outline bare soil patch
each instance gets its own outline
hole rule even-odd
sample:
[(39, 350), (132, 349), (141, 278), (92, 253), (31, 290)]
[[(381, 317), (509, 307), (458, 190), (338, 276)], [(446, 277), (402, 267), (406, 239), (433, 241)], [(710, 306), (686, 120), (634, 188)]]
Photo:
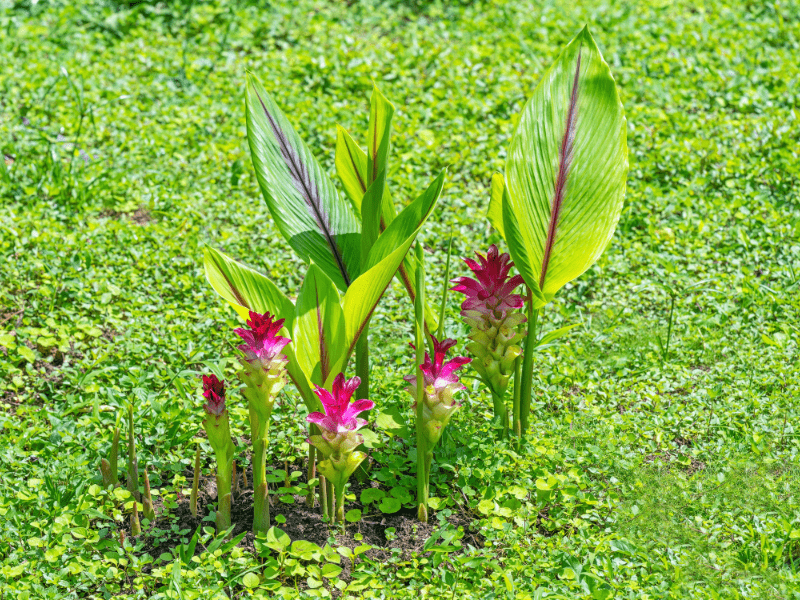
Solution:
[[(313, 507), (307, 506), (305, 495), (292, 495), (293, 503), (281, 502), (274, 491), (280, 484), (270, 486), (270, 514), (272, 524), (287, 534), (292, 541), (305, 540), (322, 547), (329, 543), (335, 546), (345, 546), (352, 549), (365, 544), (373, 547), (362, 555), (380, 561), (388, 559), (398, 549), (403, 560), (419, 552), (439, 524), (433, 510), (428, 524), (418, 522), (415, 509), (403, 508), (395, 514), (383, 514), (373, 506), (363, 506), (358, 500), (363, 490), (369, 487), (379, 487), (376, 482), (361, 483), (353, 475), (347, 494), (354, 494), (357, 500), (348, 502), (346, 510), (357, 508), (362, 511), (362, 519), (355, 523), (346, 523), (344, 527), (326, 522), (321, 515), (317, 493)], [(194, 531), (200, 526), (213, 526), (213, 522), (203, 519), (216, 509), (216, 482), (214, 476), (202, 476), (198, 491), (198, 516), (193, 516), (190, 510), (190, 497), (179, 495), (177, 508), (171, 510), (170, 519), (178, 524), (178, 530)], [(248, 532), (238, 546), (255, 553), (254, 536), (252, 532), (253, 492), (251, 487), (244, 490), (240, 488), (232, 506), (231, 521), (234, 527), (233, 536)], [(484, 539), (479, 530), (475, 515), (463, 507), (458, 506), (450, 509), (452, 513), (446, 520), (456, 528), (463, 527), (464, 536), (460, 542), (478, 547), (483, 545)], [(156, 557), (180, 545), (182, 536), (176, 534), (156, 544), (148, 537), (146, 527), (143, 531), (145, 545), (142, 551)], [(164, 529), (160, 497), (155, 497), (154, 501), (156, 512), (156, 525)], [(305, 465), (289, 464), (289, 471), (300, 471), (304, 474), (295, 481), (306, 482)], [(344, 560), (341, 566), (346, 569), (339, 577), (346, 580), (350, 574)], [(247, 467), (247, 479), (252, 486), (252, 469)], [(129, 524), (126, 519), (123, 530), (126, 536), (130, 534)], [(185, 471), (186, 480), (191, 482), (193, 476), (191, 471)], [(274, 470), (283, 469), (285, 464), (273, 464)], [(279, 515), (286, 520), (282, 523), (277, 522)], [(202, 553), (202, 548), (198, 545), (197, 551)]]

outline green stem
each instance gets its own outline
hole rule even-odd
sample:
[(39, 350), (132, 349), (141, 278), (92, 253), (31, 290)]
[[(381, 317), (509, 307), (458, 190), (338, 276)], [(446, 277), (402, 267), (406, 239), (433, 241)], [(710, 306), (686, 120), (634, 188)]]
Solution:
[(133, 407), (131, 403), (128, 407), (128, 420), (129, 424), (128, 439), (128, 461), (127, 488), (136, 501), (141, 501), (141, 496), (138, 487), (138, 463), (135, 450), (134, 423), (133, 412)]
[(430, 473), (433, 454), (433, 448), (430, 448), (428, 452), (425, 455), (424, 469), (425, 469), (425, 502), (426, 510), (430, 494)]
[(520, 439), (522, 430), (520, 420), (520, 407), (521, 391), (520, 393), (521, 375), (522, 359), (518, 356), (515, 360), (514, 382), (513, 395), (513, 435)]
[(437, 337), (441, 341), (444, 337), (445, 332), (444, 325), (447, 295), (449, 288), (449, 279), (451, 255), (452, 248), (453, 234), (451, 233), (449, 240), (444, 279), (443, 280), (443, 287), (441, 299)]
[(360, 378), (361, 382), (356, 392), (356, 398), (361, 399), (368, 399), (370, 383), (369, 380), (369, 345), (368, 341), (369, 321), (367, 321), (356, 343), (355, 353), (356, 367), (356, 375)]
[(216, 452), (217, 468), (217, 485), (218, 507), (216, 519), (217, 533), (221, 533), (229, 528), (231, 523), (231, 494), (233, 459), (233, 445), (231, 441), (221, 452)]
[[(428, 517), (428, 472), (425, 466), (426, 460), (424, 449), (424, 437), (421, 432), (421, 427), (418, 427), (417, 442), (417, 491), (418, 519), (422, 522), (427, 523)], [(417, 423), (422, 423), (418, 419)]]
[(326, 499), (328, 510), (328, 516), (332, 521), (335, 517), (334, 490), (334, 485), (329, 479), (327, 482)]
[(509, 430), (509, 421), (508, 412), (503, 397), (498, 395), (492, 391), (491, 393), (493, 405), (493, 410), (496, 422), (502, 429), (502, 437), (507, 439)]
[[(265, 437), (256, 441), (253, 447), (254, 451), (253, 463), (254, 467), (254, 507), (253, 530), (254, 533), (262, 532), (266, 533), (270, 526), (269, 499), (268, 485), (266, 480), (265, 469), (265, 465), (267, 441)], [(258, 483), (256, 483), (256, 465), (258, 465)]]
[[(264, 408), (264, 402), (266, 406), (272, 407), (261, 395), (260, 390), (247, 389), (252, 393), (248, 400), (251, 431), (254, 501), (253, 533), (266, 532), (270, 525), (268, 490), (268, 485), (266, 481), (266, 466), (267, 434), (272, 408)], [(260, 412), (257, 407), (261, 408)]]
[(344, 501), (345, 483), (336, 488), (335, 493), (335, 510), (334, 514), (335, 516), (334, 521), (338, 523), (344, 523)]
[(250, 401), (249, 411), (251, 430), (251, 441), (253, 448), (253, 454), (252, 458), (253, 468), (253, 480), (254, 488), (258, 488), (266, 480), (265, 465), (265, 453), (256, 447), (261, 440), (265, 440), (264, 449), (266, 451), (266, 439), (267, 435), (268, 419), (261, 419), (258, 413)]
[(110, 481), (115, 487), (119, 484), (118, 471), (118, 455), (119, 449), (120, 429), (119, 426), (115, 427), (109, 461), (110, 475)]
[(529, 423), (529, 419), (532, 388), (533, 366), (533, 360), (538, 338), (537, 328), (538, 320), (538, 309), (534, 308), (532, 291), (528, 287), (527, 300), (526, 298), (527, 308), (528, 332), (525, 344), (522, 368), (522, 378), (520, 388), (520, 437), (526, 434)]
[(416, 245), (416, 257), (418, 262), (416, 276), (417, 295), (415, 304), (416, 344), (416, 389), (417, 393), (416, 404), (416, 431), (417, 453), (417, 491), (418, 519), (423, 522), (427, 522), (428, 517), (427, 494), (427, 471), (425, 467), (425, 458), (428, 453), (424, 429), (424, 379), (421, 367), (424, 362), (425, 337), (424, 330), (425, 285), (424, 258), (422, 247), (419, 240)]
[[(316, 477), (316, 465), (315, 461), (316, 457), (316, 449), (313, 445), (309, 444), (308, 456), (307, 479), (309, 482)], [(315, 486), (309, 485), (306, 503), (308, 507), (313, 507), (314, 501)], [(316, 425), (311, 425), (311, 433), (313, 436)]]
[(327, 479), (321, 475), (319, 477), (319, 494), (321, 513), (323, 517), (329, 516), (328, 507)]
[(198, 443), (196, 450), (194, 465), (193, 482), (190, 500), (190, 511), (192, 515), (196, 517), (198, 513), (197, 503), (200, 473), (201, 449), (200, 445)]
[[(361, 399), (369, 399), (369, 320), (368, 318), (361, 333), (356, 343), (356, 375), (361, 379), (361, 383), (356, 391), (356, 398)], [(367, 477), (367, 473), (363, 464), (358, 466), (358, 475), (359, 479)], [(361, 418), (369, 419), (369, 410), (362, 412)], [(331, 517), (333, 517), (333, 506), (331, 506)], [(363, 444), (358, 449), (365, 450)]]

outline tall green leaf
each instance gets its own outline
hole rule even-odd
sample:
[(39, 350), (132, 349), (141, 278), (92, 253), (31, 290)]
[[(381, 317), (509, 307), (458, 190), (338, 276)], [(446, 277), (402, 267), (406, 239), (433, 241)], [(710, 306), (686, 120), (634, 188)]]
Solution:
[(362, 200), (367, 188), (367, 156), (345, 129), (337, 124), (337, 138), (335, 154), (335, 168), (344, 189), (351, 201), (358, 217), (360, 218)]
[[(230, 304), (243, 319), (247, 319), (251, 310), (261, 313), (269, 312), (278, 317), (286, 320), (282, 333), (291, 337), (292, 326), (295, 314), (295, 307), (291, 300), (282, 293), (273, 282), (263, 275), (214, 249), (207, 246), (204, 250), (204, 265), (207, 279), (217, 293)], [(299, 366), (295, 351), (298, 344), (293, 340), (283, 351), (289, 360), (287, 367), (289, 376), (303, 399), (309, 410), (318, 410), (320, 404), (318, 399), (312, 391), (305, 373)]]
[(383, 200), (383, 191), (385, 187), (385, 170), (382, 170), (375, 181), (371, 183), (363, 198), (362, 207), (362, 220), (361, 253), (362, 261), (366, 262), (369, 252), (378, 238), (381, 232), (380, 224), (381, 218), (381, 211)]
[[(367, 154), (355, 142), (346, 130), (337, 125), (337, 139), (335, 160), (336, 170), (345, 191), (352, 203), (356, 213), (360, 218), (363, 198), (370, 184), (367, 165)], [(381, 218), (381, 232), (387, 227), (397, 214), (388, 185), (384, 185)]]
[(511, 144), (506, 164), (506, 183), (503, 204), (503, 224), (512, 259), (541, 306), (550, 301), (561, 287), (582, 274), (599, 258), (612, 237), (621, 213), (628, 167), (626, 137), (626, 120), (613, 77), (588, 29), (584, 28), (565, 48), (543, 78), (526, 105)]
[(380, 172), (386, 170), (390, 146), (391, 130), (391, 124), (394, 112), (394, 105), (390, 102), (386, 98), (374, 84), (370, 104), (370, 112), (368, 132), (367, 177), (368, 186), (377, 180)]
[(324, 385), (331, 374), (332, 368), (339, 363), (344, 350), (345, 325), (339, 294), (334, 284), (318, 266), (312, 263), (309, 268), (298, 295), (292, 337), (296, 350), (297, 361), (310, 382), (319, 385)]
[[(344, 188), (360, 216), (362, 209), (362, 202), (367, 189), (367, 154), (353, 141), (351, 136), (343, 128), (337, 127), (336, 169)], [(414, 261), (406, 257), (397, 272), (397, 277), (406, 289), (413, 304), (416, 296), (415, 283), (415, 275), (416, 269)], [(384, 185), (381, 214), (380, 230), (384, 231), (396, 216), (396, 209), (392, 200), (388, 185)], [(427, 303), (425, 308), (426, 326), (435, 327), (437, 322), (435, 313)]]
[(371, 251), (365, 272), (351, 284), (344, 296), (343, 303), (346, 331), (345, 343), (346, 355), (342, 358), (345, 362), (351, 353), (360, 334), (420, 230), (435, 206), (442, 191), (446, 170), (443, 170), (422, 195), (404, 209), (378, 239)]
[(323, 171), (308, 147), (297, 134), (271, 97), (254, 76), (248, 75), (246, 94), (246, 105), (248, 140), (258, 181), (267, 204), (280, 232), (304, 261), (316, 263), (340, 289), (344, 290), (359, 273), (360, 240), (359, 223), (351, 204), (339, 196), (332, 182)]

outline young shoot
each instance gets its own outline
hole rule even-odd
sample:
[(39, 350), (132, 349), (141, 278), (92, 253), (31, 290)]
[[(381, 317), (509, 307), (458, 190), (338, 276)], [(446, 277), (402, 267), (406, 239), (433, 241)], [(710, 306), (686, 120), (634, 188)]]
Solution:
[(203, 396), (206, 401), (204, 408), (206, 412), (206, 417), (203, 421), (203, 425), (216, 456), (217, 468), (217, 486), (218, 506), (216, 514), (216, 526), (218, 535), (231, 527), (231, 493), (234, 445), (230, 435), (229, 416), (225, 403), (226, 399), (225, 383), (213, 375), (203, 377)]

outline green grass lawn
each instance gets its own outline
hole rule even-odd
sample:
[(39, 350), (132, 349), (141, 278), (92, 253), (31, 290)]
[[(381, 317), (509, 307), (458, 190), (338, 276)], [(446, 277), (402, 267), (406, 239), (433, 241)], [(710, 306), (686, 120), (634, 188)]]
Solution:
[[(0, 140), (5, 164), (0, 180), (0, 599), (329, 597), (374, 598), (800, 599), (800, 194), (800, 5), (795, 1), (486, 2), (370, 1), (89, 2), (0, 0)], [(388, 552), (349, 558), (333, 533), (327, 550), (276, 552), (281, 540), (234, 546), (201, 530), (193, 559), (187, 545), (193, 534), (174, 517), (186, 491), (202, 414), (198, 375), (213, 368), (233, 377), (236, 317), (206, 283), (201, 248), (212, 245), (268, 274), (287, 290), (296, 290), (306, 269), (280, 236), (259, 193), (245, 137), (243, 88), (247, 69), (258, 76), (331, 175), (337, 123), (363, 139), (373, 79), (396, 105), (390, 179), (396, 202), (406, 203), (446, 165), (450, 168), (442, 200), (420, 236), (432, 250), (430, 295), (438, 302), (448, 237), (453, 232), (454, 256), (463, 257), (501, 241), (485, 220), (491, 175), (502, 166), (521, 106), (561, 48), (587, 23), (610, 65), (626, 110), (631, 165), (626, 202), (616, 235), (598, 264), (563, 291), (544, 313), (545, 330), (580, 323), (564, 341), (536, 356), (532, 426), (523, 448), (493, 439), (490, 400), (473, 382), (433, 458), (434, 542), (449, 551)], [(377, 404), (372, 473), (401, 500), (415, 470), (406, 441), (414, 419), (402, 377), (411, 371), (412, 306), (396, 281), (371, 322), (373, 397)], [(131, 401), (135, 407), (139, 464), (148, 466), (161, 513), (139, 538), (119, 534), (126, 521), (124, 493), (102, 491), (97, 463), (108, 451), (117, 414)], [(305, 409), (288, 385), (277, 409), (270, 460), (300, 465), (305, 452)], [(462, 340), (467, 332), (454, 294), (448, 300), (447, 334)], [(246, 406), (233, 401), (234, 433), (246, 434)], [(381, 510), (352, 495), (351, 503), (380, 520)], [(455, 514), (473, 523), (457, 529), (446, 521)], [(467, 274), (460, 260), (452, 275)]]

